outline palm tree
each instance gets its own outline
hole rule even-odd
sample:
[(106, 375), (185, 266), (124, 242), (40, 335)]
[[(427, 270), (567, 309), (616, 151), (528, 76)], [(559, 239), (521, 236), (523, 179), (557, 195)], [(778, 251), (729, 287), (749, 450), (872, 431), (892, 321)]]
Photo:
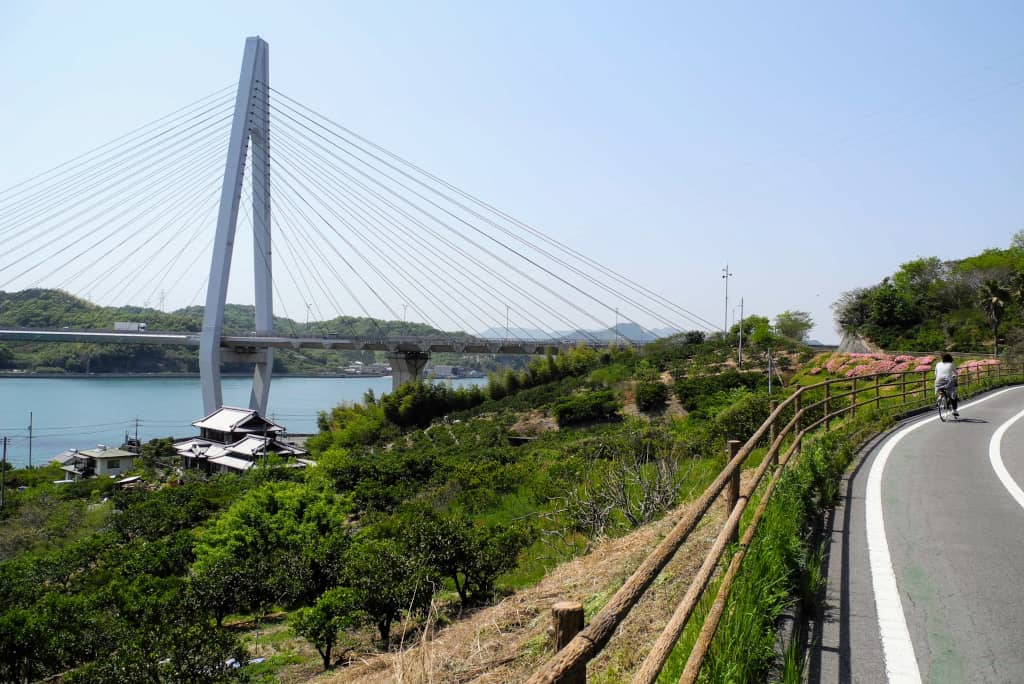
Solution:
[(998, 356), (998, 329), (1003, 319), (1006, 305), (1010, 298), (1010, 290), (996, 279), (988, 279), (982, 283), (979, 291), (981, 299), (981, 304), (993, 331), (993, 338), (994, 353)]

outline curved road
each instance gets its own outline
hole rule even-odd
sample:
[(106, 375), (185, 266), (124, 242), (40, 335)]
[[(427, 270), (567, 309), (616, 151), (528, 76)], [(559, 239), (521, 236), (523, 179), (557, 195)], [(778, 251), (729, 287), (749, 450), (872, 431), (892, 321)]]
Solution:
[(1024, 386), (994, 391), (960, 405), (961, 421), (943, 424), (932, 411), (908, 422), (878, 440), (845, 483), (844, 497), (832, 520), (825, 619), (815, 626), (809, 671), (811, 682), (1024, 682), (1024, 491)]

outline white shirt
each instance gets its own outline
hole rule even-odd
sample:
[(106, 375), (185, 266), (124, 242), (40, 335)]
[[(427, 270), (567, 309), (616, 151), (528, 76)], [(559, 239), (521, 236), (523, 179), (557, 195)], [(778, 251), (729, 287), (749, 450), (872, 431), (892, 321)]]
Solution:
[(955, 365), (951, 362), (940, 362), (935, 367), (935, 386), (949, 382), (955, 382), (956, 376), (956, 372)]

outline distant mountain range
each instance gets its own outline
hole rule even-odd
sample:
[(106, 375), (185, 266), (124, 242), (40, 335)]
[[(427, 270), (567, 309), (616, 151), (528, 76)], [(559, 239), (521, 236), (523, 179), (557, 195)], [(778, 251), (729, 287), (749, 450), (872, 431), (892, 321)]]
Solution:
[(684, 331), (673, 328), (663, 328), (645, 329), (634, 323), (624, 323), (611, 328), (592, 330), (577, 329), (573, 330), (546, 331), (530, 328), (489, 328), (481, 333), (483, 337), (493, 339), (560, 339), (576, 341), (593, 341), (610, 342), (618, 339), (624, 342), (649, 342), (659, 338), (678, 334)]

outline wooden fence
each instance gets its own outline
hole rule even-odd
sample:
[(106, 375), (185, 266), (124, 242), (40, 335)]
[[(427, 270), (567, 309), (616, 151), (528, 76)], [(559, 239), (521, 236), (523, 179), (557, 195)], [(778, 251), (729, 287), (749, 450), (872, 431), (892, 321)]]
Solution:
[[(705, 592), (729, 545), (739, 539), (739, 544), (723, 574), (718, 591), (678, 682), (695, 683), (724, 611), (734, 581), (773, 492), (787, 466), (800, 453), (804, 437), (812, 432), (848, 426), (859, 410), (872, 409), (877, 413), (906, 414), (929, 406), (934, 400), (932, 371), (917, 371), (896, 374), (888, 373), (828, 381), (797, 389), (770, 410), (769, 416), (746, 442), (729, 441), (729, 462), (696, 501), (690, 502), (687, 512), (587, 626), (570, 638), (575, 629), (556, 625), (559, 651), (532, 674), (527, 684), (586, 681), (586, 664), (604, 648), (622, 621), (693, 532), (716, 499), (724, 494), (729, 514), (701, 566), (670, 619), (632, 680), (634, 684), (654, 683)], [(985, 388), (1022, 380), (1022, 370), (995, 364), (959, 369), (959, 392), (962, 397)], [(767, 477), (757, 508), (739, 538), (741, 519), (752, 496)], [(763, 446), (768, 446), (753, 474), (741, 488), (740, 471)], [(555, 617), (558, 623), (562, 614), (582, 627), (582, 609), (561, 603)]]

